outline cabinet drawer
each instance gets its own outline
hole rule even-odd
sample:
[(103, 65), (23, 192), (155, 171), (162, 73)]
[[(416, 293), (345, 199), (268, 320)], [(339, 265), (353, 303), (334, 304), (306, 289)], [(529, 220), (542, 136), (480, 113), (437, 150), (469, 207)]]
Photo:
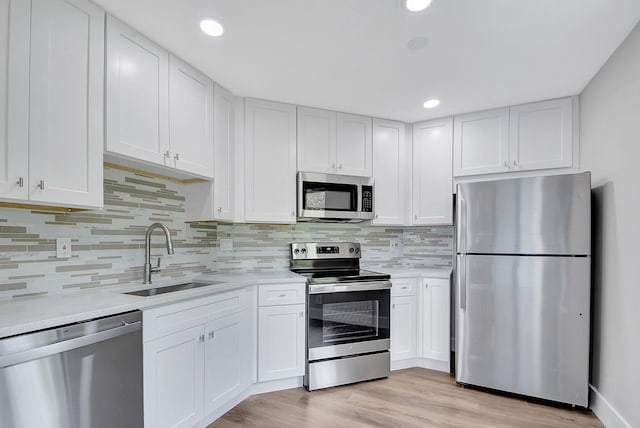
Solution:
[(267, 306), (289, 304), (294, 304), (305, 303), (306, 285), (303, 283), (292, 283), (290, 284), (267, 284), (259, 286), (258, 299), (259, 306)]
[(204, 297), (196, 298), (189, 300), (143, 311), (143, 340), (146, 342), (223, 316), (240, 311), (247, 306), (247, 291), (242, 289)]
[(417, 278), (403, 278), (397, 279), (391, 278), (392, 286), (392, 296), (409, 296), (416, 295), (417, 287)]

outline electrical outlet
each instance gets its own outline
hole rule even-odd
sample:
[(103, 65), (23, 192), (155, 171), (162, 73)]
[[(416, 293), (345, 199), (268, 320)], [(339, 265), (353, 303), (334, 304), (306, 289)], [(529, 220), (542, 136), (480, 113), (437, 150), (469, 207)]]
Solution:
[(233, 240), (229, 238), (226, 239), (222, 238), (220, 239), (219, 240), (219, 247), (221, 251), (231, 251), (233, 248)]
[(65, 258), (69, 258), (72, 256), (71, 239), (69, 238), (56, 238), (56, 257), (60, 259)]
[(395, 256), (397, 256), (401, 255), (403, 250), (402, 243), (400, 240), (396, 239), (390, 239), (389, 244), (389, 249), (391, 254)]

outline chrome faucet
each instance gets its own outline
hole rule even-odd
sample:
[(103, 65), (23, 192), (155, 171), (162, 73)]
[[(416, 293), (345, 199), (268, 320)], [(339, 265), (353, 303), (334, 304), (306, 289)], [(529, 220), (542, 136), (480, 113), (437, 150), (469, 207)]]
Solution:
[(167, 226), (161, 223), (154, 223), (146, 229), (145, 240), (145, 254), (144, 277), (144, 284), (151, 284), (151, 272), (160, 272), (159, 261), (158, 259), (158, 266), (154, 268), (151, 267), (150, 259), (151, 255), (150, 246), (151, 235), (154, 230), (158, 227), (162, 229), (165, 235), (166, 242), (167, 252), (170, 255), (174, 253), (173, 245), (169, 230)]

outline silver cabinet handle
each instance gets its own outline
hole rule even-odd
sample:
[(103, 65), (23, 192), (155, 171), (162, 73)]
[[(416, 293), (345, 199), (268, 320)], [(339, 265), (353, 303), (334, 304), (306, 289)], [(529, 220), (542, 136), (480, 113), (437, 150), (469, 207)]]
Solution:
[(178, 161), (179, 159), (179, 153), (176, 153), (174, 157), (174, 160)]
[(403, 289), (407, 289), (409, 287), (405, 286), (400, 287)]
[(377, 212), (375, 215), (376, 220), (378, 218), (379, 216), (379, 215)]
[(291, 217), (295, 217), (295, 211), (292, 211), (291, 213)]
[(217, 211), (220, 213), (222, 212), (222, 207), (218, 207)]
[(214, 331), (210, 331), (208, 335), (209, 339), (213, 339), (215, 335), (215, 332)]
[(205, 339), (205, 335), (203, 334), (199, 336), (199, 341), (200, 343), (204, 343)]
[(425, 283), (425, 288), (428, 288), (429, 286), (429, 284), (427, 283)]
[(331, 168), (334, 169), (336, 168), (336, 164), (334, 163), (332, 163)]
[(286, 294), (280, 294), (279, 297), (282, 298), (286, 297)]
[(515, 160), (513, 160), (513, 166), (517, 166), (517, 161)]
[(170, 156), (170, 151), (168, 150), (166, 150), (164, 154), (165, 159), (166, 158), (169, 158)]
[(504, 161), (504, 167), (508, 167), (508, 162), (506, 161)]
[(395, 309), (396, 309), (396, 304), (392, 304), (392, 308)]
[(39, 188), (42, 190), (46, 189), (45, 188), (45, 182), (44, 180), (40, 180), (37, 186)]
[(21, 176), (20, 176), (17, 181), (16, 183), (20, 188), (24, 187), (24, 178)]
[(418, 218), (418, 217), (416, 214), (414, 217), (414, 220), (417, 220)]
[(339, 166), (339, 169), (342, 169), (343, 167), (343, 166), (341, 163)]
[(300, 312), (299, 314), (299, 318), (300, 316), (301, 318), (304, 316), (304, 312)]

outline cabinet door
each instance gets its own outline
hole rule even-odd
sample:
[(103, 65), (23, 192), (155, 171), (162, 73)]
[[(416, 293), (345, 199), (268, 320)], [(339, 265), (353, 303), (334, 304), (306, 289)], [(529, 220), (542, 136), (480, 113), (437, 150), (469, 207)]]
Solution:
[(191, 427), (204, 416), (203, 409), (204, 345), (204, 326), (200, 325), (144, 344), (144, 414), (145, 426), (152, 427)]
[(573, 159), (573, 131), (572, 98), (559, 99), (511, 107), (510, 112), (510, 166), (512, 170), (529, 170), (551, 168), (571, 167)]
[(337, 143), (336, 156), (337, 172), (340, 174), (363, 176), (372, 176), (372, 119), (368, 117), (342, 113), (337, 113)]
[(213, 178), (213, 149), (214, 145), (213, 122), (213, 81), (209, 78), (175, 56), (170, 56), (169, 85), (169, 101), (170, 159), (165, 158), (169, 166), (188, 172), (209, 178)]
[(214, 91), (214, 146), (215, 152), (214, 159), (215, 163), (214, 176), (214, 192), (213, 197), (214, 219), (232, 221), (234, 217), (234, 179), (234, 130), (235, 108), (234, 97), (231, 93), (216, 84)]
[(373, 119), (373, 174), (375, 182), (375, 214), (372, 224), (379, 225), (404, 225), (406, 208), (408, 199), (405, 193), (407, 188), (406, 179), (407, 163), (405, 150), (406, 144), (404, 123), (378, 119)]
[(453, 223), (452, 170), (452, 118), (441, 119), (414, 124), (413, 129), (413, 225), (448, 225)]
[(297, 107), (297, 162), (298, 170), (303, 171), (325, 173), (335, 173), (337, 167), (336, 162), (336, 113), (331, 111), (304, 107)]
[(31, 201), (38, 202), (98, 207), (103, 205), (102, 157), (103, 153), (103, 77), (104, 55), (104, 11), (87, 0), (32, 0), (31, 15), (29, 125), (30, 176), (29, 183)]
[(245, 342), (249, 340), (246, 325), (245, 314), (241, 312), (221, 318), (206, 324), (205, 372), (204, 383), (205, 415), (217, 408), (221, 404), (240, 393), (247, 384), (245, 375), (250, 369), (247, 364), (242, 363), (247, 361), (246, 355), (248, 350)]
[(503, 172), (508, 171), (509, 153), (509, 108), (473, 113), (454, 117), (454, 176), (460, 176)]
[(305, 304), (276, 306), (259, 307), (258, 316), (258, 381), (266, 381), (305, 375)]
[(296, 106), (254, 99), (247, 99), (245, 103), (246, 112), (245, 117), (245, 218), (247, 222), (290, 223), (295, 223), (296, 195)]
[(113, 17), (107, 15), (106, 51), (106, 151), (158, 165), (165, 165), (165, 155), (169, 155), (168, 78), (168, 52)]
[(30, 5), (28, 1), (16, 0), (0, 0), (0, 198), (23, 200), (28, 199), (28, 151), (29, 113), (28, 109), (29, 87), (29, 54), (30, 24)]
[(417, 296), (412, 296), (392, 297), (391, 328), (391, 356), (392, 360), (398, 360), (417, 357), (417, 328), (418, 324), (417, 311)]
[(423, 305), (422, 309), (423, 319), (423, 348), (422, 357), (448, 362), (450, 355), (450, 289), (449, 280), (440, 278), (424, 278), (422, 283), (423, 287)]

